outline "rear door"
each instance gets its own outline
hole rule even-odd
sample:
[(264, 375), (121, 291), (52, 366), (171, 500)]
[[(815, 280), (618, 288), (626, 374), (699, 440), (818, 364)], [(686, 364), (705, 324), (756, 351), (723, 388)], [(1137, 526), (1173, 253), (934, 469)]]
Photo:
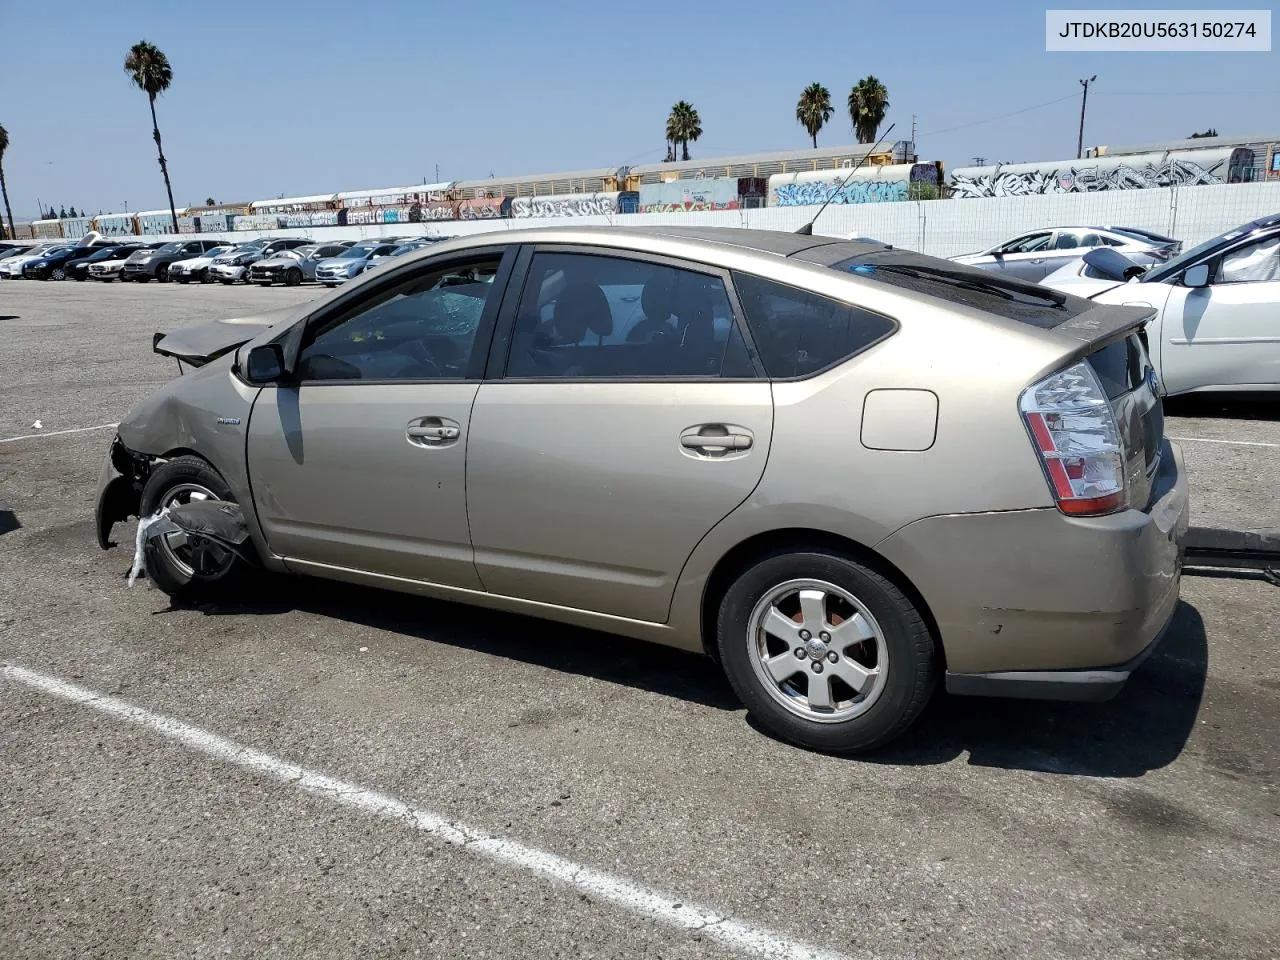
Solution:
[(513, 283), (511, 307), (496, 339), (490, 377), (481, 385), (473, 411), (467, 459), (467, 503), (477, 569), (487, 591), (649, 622), (665, 622), (678, 574), (700, 539), (750, 495), (763, 473), (772, 435), (772, 390), (749, 358), (724, 272), (695, 263), (594, 248), (546, 246), (527, 252), (522, 290)]
[(473, 403), (488, 353), (493, 324), (514, 254), (499, 246), (420, 262), (329, 304), (309, 320), (300, 346), (296, 384), (263, 389), (254, 405), (248, 429), (247, 456), (256, 511), (272, 551), (290, 560), (479, 590), (468, 532), (464, 477)]

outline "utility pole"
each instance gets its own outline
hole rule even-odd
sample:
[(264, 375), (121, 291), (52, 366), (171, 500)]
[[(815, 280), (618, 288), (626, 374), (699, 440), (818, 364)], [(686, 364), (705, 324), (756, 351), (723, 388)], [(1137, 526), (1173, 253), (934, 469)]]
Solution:
[(986, 165), (987, 158), (983, 157), (972, 157), (973, 165), (980, 167)]
[(913, 113), (912, 118), (911, 141), (913, 150), (917, 149), (916, 145), (917, 115)]
[(435, 182), (440, 183), (439, 176), (439, 167), (438, 162), (435, 166)]
[(1087, 79), (1082, 79), (1079, 81), (1083, 88), (1077, 151), (1077, 159), (1081, 158), (1083, 154), (1083, 137), (1088, 88), (1090, 83), (1096, 81), (1097, 77), (1094, 75)]

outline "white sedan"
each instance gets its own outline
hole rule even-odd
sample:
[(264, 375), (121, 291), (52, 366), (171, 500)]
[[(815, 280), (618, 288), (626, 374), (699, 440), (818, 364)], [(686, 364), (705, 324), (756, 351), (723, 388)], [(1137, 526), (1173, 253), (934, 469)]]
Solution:
[(181, 283), (196, 281), (209, 282), (207, 271), (215, 258), (229, 252), (234, 249), (233, 245), (227, 244), (209, 250), (199, 256), (174, 262), (169, 266), (168, 275), (171, 280)]
[[(1166, 397), (1195, 392), (1243, 391), (1280, 391), (1280, 218), (1279, 214), (1255, 220), (1196, 246), (1172, 260), (1143, 270), (1111, 251), (1095, 251), (1086, 258), (1097, 277), (1063, 271), (1043, 281), (1044, 285), (1103, 303), (1150, 306), (1157, 312), (1147, 328), (1151, 357)], [(1125, 280), (1125, 271), (1139, 274)]]

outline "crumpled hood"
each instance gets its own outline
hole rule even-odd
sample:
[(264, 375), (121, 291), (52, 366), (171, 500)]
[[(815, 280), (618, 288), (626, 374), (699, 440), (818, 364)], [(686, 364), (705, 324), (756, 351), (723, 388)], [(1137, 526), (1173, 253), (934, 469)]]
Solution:
[(198, 324), (171, 332), (157, 332), (153, 338), (153, 349), (157, 354), (174, 357), (193, 366), (201, 366), (254, 339), (269, 329), (284, 326), (304, 316), (315, 307), (312, 301), (258, 314)]

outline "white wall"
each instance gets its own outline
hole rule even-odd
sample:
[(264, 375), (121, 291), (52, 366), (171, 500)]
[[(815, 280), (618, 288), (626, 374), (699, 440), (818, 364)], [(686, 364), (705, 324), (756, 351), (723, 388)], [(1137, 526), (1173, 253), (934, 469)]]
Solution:
[[(1261, 216), (1280, 212), (1280, 182), (982, 199), (895, 202), (827, 207), (815, 226), (815, 233), (830, 236), (868, 236), (899, 246), (938, 256), (950, 256), (980, 250), (1032, 228), (1062, 225), (1130, 226), (1153, 230), (1182, 240), (1189, 246)], [(792, 231), (811, 219), (817, 207), (768, 207), (752, 210), (600, 216), (548, 219), (482, 220), (238, 232), (208, 235), (236, 243), (260, 236), (308, 236), (320, 240), (362, 239), (383, 236), (435, 235), (452, 236), (546, 226), (587, 225), (687, 225), (743, 227)]]

